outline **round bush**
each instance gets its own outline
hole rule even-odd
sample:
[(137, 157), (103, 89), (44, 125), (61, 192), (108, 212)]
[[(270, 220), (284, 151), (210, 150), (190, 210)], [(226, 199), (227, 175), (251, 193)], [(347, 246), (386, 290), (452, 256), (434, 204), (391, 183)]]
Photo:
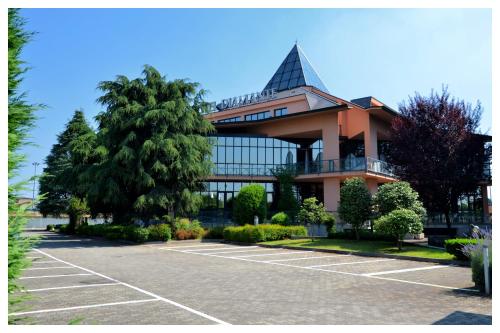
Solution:
[(385, 234), (394, 236), (398, 241), (398, 246), (401, 250), (402, 244), (402, 240), (407, 233), (416, 234), (422, 232), (423, 228), (420, 216), (412, 210), (408, 209), (397, 209), (381, 217), (375, 221), (374, 226), (375, 231)]
[(236, 223), (240, 225), (253, 224), (254, 216), (258, 216), (261, 222), (265, 220), (267, 213), (267, 204), (265, 188), (263, 186), (256, 184), (251, 184), (242, 188), (235, 200), (233, 216)]
[(288, 215), (286, 213), (282, 212), (277, 212), (279, 213), (274, 214), (271, 219), (271, 223), (274, 224), (285, 225), (289, 225), (290, 223), (290, 219)]
[(414, 190), (412, 188), (409, 183), (400, 180), (399, 182), (387, 183), (380, 186), (373, 199), (380, 215), (385, 215), (396, 209), (409, 209), (413, 211), (422, 218), (426, 215), (426, 211), (419, 199), (418, 193)]

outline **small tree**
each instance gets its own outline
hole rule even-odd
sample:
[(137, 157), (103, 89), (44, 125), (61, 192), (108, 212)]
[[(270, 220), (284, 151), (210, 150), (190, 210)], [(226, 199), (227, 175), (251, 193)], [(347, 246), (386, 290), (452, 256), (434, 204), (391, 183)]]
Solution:
[(79, 225), (81, 225), (84, 215), (88, 214), (90, 211), (88, 207), (85, 199), (81, 199), (76, 197), (72, 197), (69, 201), (68, 209), (67, 210), (69, 217), (69, 221), (68, 232), (71, 233), (75, 232)]
[(355, 233), (356, 239), (359, 240), (359, 232), (364, 222), (370, 218), (371, 212), (371, 196), (363, 179), (358, 177), (346, 179), (343, 184), (340, 190), (340, 201), (338, 209), (339, 217), (345, 222), (351, 224), (352, 227)]
[(402, 181), (399, 182), (389, 183), (380, 186), (377, 192), (374, 196), (373, 201), (376, 210), (380, 216), (385, 215), (396, 209), (409, 209), (413, 211), (423, 219), (426, 213), (426, 211), (419, 199), (419, 196), (417, 192), (413, 190), (409, 183)]
[(278, 198), (277, 207), (278, 211), (285, 212), (290, 218), (293, 221), (296, 217), (300, 207), (299, 203), (293, 189), (294, 174), (291, 169), (284, 167), (273, 170), (273, 175), (277, 178), (278, 182), (278, 188), (277, 194)]
[(374, 227), (377, 232), (393, 236), (397, 239), (397, 245), (399, 250), (402, 250), (402, 240), (407, 233), (416, 234), (422, 232), (423, 226), (419, 215), (412, 210), (408, 209), (397, 209), (381, 217), (374, 222)]
[(314, 224), (318, 225), (329, 222), (330, 224), (334, 224), (334, 217), (325, 210), (323, 203), (318, 203), (318, 201), (315, 197), (311, 197), (304, 200), (302, 205), (299, 211), (297, 216), (299, 223), (306, 224)]
[(254, 216), (258, 216), (260, 221), (264, 221), (267, 215), (267, 207), (266, 192), (263, 186), (256, 184), (251, 184), (241, 188), (241, 189), (235, 200), (234, 206), (233, 217), (236, 223), (240, 225), (253, 224)]

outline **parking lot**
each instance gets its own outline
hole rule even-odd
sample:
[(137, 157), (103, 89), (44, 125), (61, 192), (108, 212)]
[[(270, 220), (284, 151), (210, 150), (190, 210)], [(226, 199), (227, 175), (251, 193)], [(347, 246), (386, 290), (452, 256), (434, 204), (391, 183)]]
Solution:
[(27, 308), (9, 316), (26, 317), (35, 324), (67, 324), (71, 322), (86, 324), (491, 324), (491, 299), (483, 296), (472, 287), (470, 268), (413, 261), (316, 252), (244, 246), (214, 242), (187, 241), (136, 245), (130, 245), (93, 239), (85, 239), (44, 232), (32, 232), (45, 237), (29, 255), (33, 265), (24, 272), (20, 282), (33, 297), (24, 304)]

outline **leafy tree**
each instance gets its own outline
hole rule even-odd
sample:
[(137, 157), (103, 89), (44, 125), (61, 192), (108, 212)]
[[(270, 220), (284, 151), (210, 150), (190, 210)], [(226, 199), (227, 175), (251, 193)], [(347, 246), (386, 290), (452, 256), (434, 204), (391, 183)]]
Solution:
[(297, 216), (299, 223), (304, 224), (314, 224), (319, 225), (325, 223), (329, 226), (334, 225), (335, 221), (333, 216), (327, 212), (323, 204), (324, 203), (318, 203), (318, 201), (315, 197), (311, 197), (304, 200), (299, 211)]
[(450, 214), (460, 194), (474, 191), (477, 187), (478, 180), (483, 178), (484, 165), (489, 161), (491, 151), (484, 148), (484, 138), (476, 133), (480, 120), (482, 108), (479, 103), (474, 107), (460, 100), (451, 97), (444, 87), (441, 93), (432, 92), (428, 98), (417, 94), (409, 99), (408, 103), (402, 103), (399, 108), (401, 114), (392, 121), (392, 141), (388, 154), (388, 161), (397, 166), (395, 172), (403, 180), (408, 181), (411, 185), (420, 195), (425, 206), (429, 211), (443, 213), (449, 229), (451, 226)]
[[(73, 142), (79, 138), (94, 134), (92, 130), (86, 121), (82, 110), (76, 110), (71, 120), (68, 122), (64, 131), (58, 135), (57, 143), (53, 145), (50, 153), (45, 160), (46, 166), (40, 179), (40, 186), (39, 193), (46, 197), (38, 204), (39, 211), (45, 216), (50, 215), (58, 216), (64, 213), (68, 213), (70, 197), (74, 196), (82, 198), (86, 195), (80, 192), (77, 185), (78, 181), (77, 168), (74, 168), (73, 161), (75, 158), (73, 151)], [(69, 220), (75, 220), (71, 215)]]
[(339, 217), (345, 222), (351, 224), (352, 227), (355, 233), (356, 239), (359, 240), (359, 231), (364, 223), (366, 221), (370, 218), (371, 212), (371, 196), (364, 180), (358, 177), (354, 177), (345, 180), (340, 190), (340, 200), (338, 210)]
[(155, 217), (161, 217), (168, 213), (174, 215), (186, 215), (197, 210), (202, 199), (194, 193), (202, 189), (201, 179), (209, 175), (211, 166), (210, 158), (211, 148), (207, 135), (213, 132), (213, 126), (201, 115), (210, 105), (203, 100), (205, 91), (198, 89), (199, 84), (181, 80), (167, 81), (157, 70), (150, 66), (145, 66), (142, 78), (131, 80), (124, 76), (119, 76), (113, 81), (102, 81), (98, 87), (104, 93), (98, 100), (106, 109), (97, 116), (98, 132), (95, 143), (82, 141), (75, 143), (75, 149), (79, 154), (80, 162), (84, 169), (80, 178), (80, 183), (86, 185), (89, 204), (93, 212), (112, 213), (114, 223), (128, 224), (136, 217), (146, 222)]
[(405, 235), (409, 233), (414, 234), (422, 233), (423, 227), (420, 216), (412, 210), (408, 209), (396, 209), (385, 215), (384, 215), (375, 221), (374, 226), (375, 230), (383, 234), (394, 236), (397, 240), (398, 249), (402, 251), (402, 242)]
[(299, 203), (293, 190), (294, 174), (290, 169), (285, 167), (273, 170), (273, 175), (277, 178), (278, 182), (278, 187), (276, 192), (278, 199), (277, 206), (277, 210), (285, 213), (289, 216), (292, 221), (296, 218), (298, 211), (300, 207)]
[[(33, 33), (24, 30), (25, 21), (21, 16), (18, 9), (8, 9), (8, 16), (8, 177), (9, 181), (8, 190), (8, 298), (9, 308), (19, 304), (22, 298), (11, 295), (21, 287), (15, 281), (20, 275), (22, 269), (30, 264), (25, 258), (26, 252), (30, 250), (34, 240), (22, 235), (23, 228), (27, 221), (25, 214), (26, 205), (20, 205), (16, 203), (19, 191), (24, 189), (26, 181), (15, 183), (11, 181), (25, 160), (25, 156), (20, 152), (21, 148), (27, 144), (27, 138), (35, 120), (35, 111), (43, 106), (26, 102), (26, 95), (18, 89), (28, 68), (20, 56), (25, 45), (31, 40)], [(8, 321), (13, 322), (13, 318)]]
[(258, 216), (260, 222), (264, 222), (267, 215), (267, 201), (265, 188), (261, 185), (257, 184), (251, 184), (241, 188), (240, 191), (236, 197), (234, 204), (233, 218), (237, 224), (242, 225), (249, 224), (253, 224), (254, 216)]
[(387, 183), (379, 187), (377, 193), (374, 195), (373, 202), (379, 215), (385, 215), (396, 209), (409, 209), (413, 211), (423, 219), (426, 213), (426, 211), (419, 199), (419, 196), (417, 192), (413, 190), (408, 182), (400, 181), (401, 182)]

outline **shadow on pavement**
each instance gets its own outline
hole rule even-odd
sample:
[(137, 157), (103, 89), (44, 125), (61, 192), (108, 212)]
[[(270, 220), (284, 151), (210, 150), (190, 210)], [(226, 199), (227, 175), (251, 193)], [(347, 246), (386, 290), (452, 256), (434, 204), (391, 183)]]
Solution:
[(435, 325), (492, 325), (492, 315), (487, 315), (465, 312), (459, 311), (455, 311), (447, 316), (433, 323)]

